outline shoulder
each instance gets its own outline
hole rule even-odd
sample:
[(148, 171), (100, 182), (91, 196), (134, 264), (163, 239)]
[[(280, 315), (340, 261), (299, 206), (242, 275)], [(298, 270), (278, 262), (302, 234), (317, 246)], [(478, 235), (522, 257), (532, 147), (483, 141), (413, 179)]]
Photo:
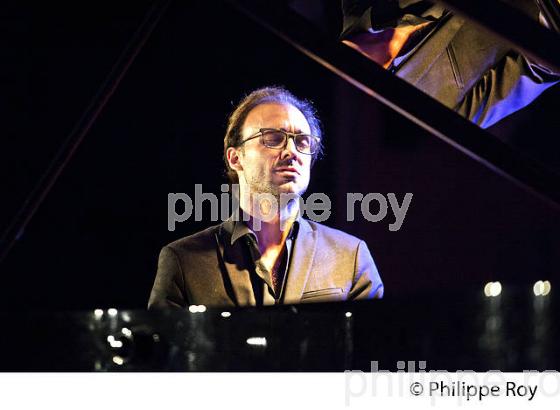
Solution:
[(220, 232), (221, 224), (219, 225), (215, 225), (198, 232), (192, 234), (178, 239), (166, 245), (164, 248), (171, 250), (178, 254), (181, 254), (185, 252), (212, 250), (216, 248), (216, 235)]
[(355, 248), (359, 245), (362, 240), (352, 235), (340, 230), (306, 219), (302, 220), (302, 224), (307, 224), (311, 230), (315, 231), (320, 239), (335, 242), (340, 246), (345, 246)]

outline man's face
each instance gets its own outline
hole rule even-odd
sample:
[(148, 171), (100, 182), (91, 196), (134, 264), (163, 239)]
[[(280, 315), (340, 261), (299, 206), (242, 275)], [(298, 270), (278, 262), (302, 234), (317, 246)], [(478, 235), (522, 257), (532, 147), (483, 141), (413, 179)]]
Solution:
[[(307, 155), (297, 151), (293, 139), (289, 137), (287, 146), (283, 149), (274, 149), (268, 148), (261, 144), (258, 137), (243, 144), (242, 149), (237, 149), (241, 169), (238, 173), (240, 181), (245, 180), (251, 192), (265, 192), (277, 195), (284, 193), (294, 193), (300, 195), (304, 193), (309, 184), (312, 155)], [(276, 103), (266, 103), (258, 106), (251, 110), (247, 116), (242, 131), (243, 140), (259, 132), (260, 128), (278, 128), (289, 132), (310, 134), (310, 127), (304, 115), (292, 105)]]

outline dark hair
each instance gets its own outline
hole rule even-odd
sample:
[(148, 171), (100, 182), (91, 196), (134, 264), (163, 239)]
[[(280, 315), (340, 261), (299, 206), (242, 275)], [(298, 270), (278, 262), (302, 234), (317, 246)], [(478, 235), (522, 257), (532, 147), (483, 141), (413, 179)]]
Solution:
[(312, 164), (322, 155), (323, 151), (321, 124), (312, 102), (308, 100), (303, 100), (299, 99), (283, 87), (272, 86), (257, 89), (245, 96), (235, 108), (228, 118), (228, 124), (224, 140), (224, 159), (227, 177), (231, 183), (238, 183), (238, 178), (237, 174), (229, 165), (226, 152), (229, 147), (235, 147), (239, 145), (242, 140), (241, 131), (246, 118), (250, 111), (257, 106), (268, 103), (290, 104), (299, 110), (305, 117), (311, 129), (311, 134), (321, 139), (319, 150), (313, 155)]

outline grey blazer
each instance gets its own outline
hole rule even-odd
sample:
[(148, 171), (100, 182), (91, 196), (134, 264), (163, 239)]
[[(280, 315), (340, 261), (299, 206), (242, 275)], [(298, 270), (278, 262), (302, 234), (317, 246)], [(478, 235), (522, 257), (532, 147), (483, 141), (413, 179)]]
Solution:
[[(185, 307), (191, 304), (213, 306), (254, 306), (258, 304), (254, 291), (255, 281), (271, 286), (271, 279), (256, 277), (242, 240), (230, 243), (234, 221), (228, 220), (221, 224), (178, 240), (164, 247), (159, 256), (158, 269), (147, 308), (162, 307)], [(365, 242), (348, 234), (302, 218), (300, 222), (298, 235), (294, 243), (284, 290), (283, 303), (290, 304), (312, 302), (339, 301), (382, 297), (384, 288), (376, 266)]]
[[(548, 88), (560, 81), (560, 74), (529, 60), (485, 29), (445, 10), (441, 5), (419, 0), (342, 0), (344, 18), (341, 39), (367, 30), (430, 22), (434, 23), (414, 48), (401, 58), (397, 57), (392, 71), (398, 76), (481, 127), (486, 128), (529, 104)], [(535, 20), (539, 20), (539, 9), (533, 0), (503, 0), (520, 9)]]

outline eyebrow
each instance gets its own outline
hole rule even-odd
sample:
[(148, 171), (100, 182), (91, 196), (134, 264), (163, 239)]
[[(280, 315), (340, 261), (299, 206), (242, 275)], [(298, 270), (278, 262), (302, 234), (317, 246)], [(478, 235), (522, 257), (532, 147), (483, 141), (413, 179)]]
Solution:
[[(297, 129), (292, 133), (297, 134), (308, 134), (303, 132), (302, 133), (301, 129)], [(281, 127), (283, 128), (279, 128), (280, 130), (291, 133), (293, 132), (288, 130), (288, 129)]]

